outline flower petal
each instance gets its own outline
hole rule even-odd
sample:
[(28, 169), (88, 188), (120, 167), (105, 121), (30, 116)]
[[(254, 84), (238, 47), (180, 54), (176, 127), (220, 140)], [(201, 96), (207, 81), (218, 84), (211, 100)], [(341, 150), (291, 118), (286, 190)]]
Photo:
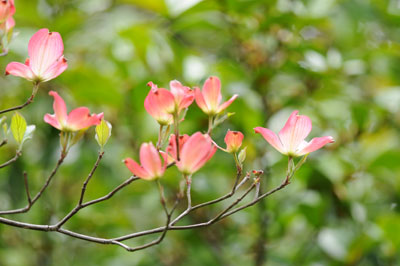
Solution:
[(52, 65), (62, 56), (64, 48), (62, 38), (58, 32), (51, 32), (47, 29), (41, 29), (33, 35), (29, 42), (28, 47), (28, 51), (31, 63), (32, 70), (37, 76), (41, 77), (48, 68)]
[(179, 170), (185, 173), (193, 173), (206, 163), (213, 155), (215, 153), (211, 139), (208, 135), (203, 135), (201, 132), (197, 132), (187, 139), (181, 150), (180, 159), (177, 163)]
[(256, 127), (255, 129), (254, 127), (255, 133), (261, 134), (268, 143), (281, 153), (285, 155), (285, 151), (283, 146), (277, 135), (272, 131), (266, 128), (260, 127)]
[(221, 83), (218, 77), (212, 76), (205, 81), (202, 91), (204, 99), (207, 105), (209, 110), (212, 111), (216, 112), (218, 109), (219, 103), (220, 103), (222, 99), (221, 90)]
[(138, 164), (137, 162), (130, 158), (126, 158), (124, 161), (124, 162), (126, 166), (134, 175), (139, 177), (143, 179), (151, 179), (149, 173)]
[(239, 96), (236, 94), (234, 95), (227, 101), (220, 105), (217, 112), (219, 113), (226, 109), (228, 106), (232, 104), (232, 102)]
[(323, 137), (313, 138), (308, 144), (308, 145), (298, 152), (297, 153), (298, 156), (304, 155), (310, 153), (319, 149), (329, 143), (333, 143), (334, 141), (333, 137), (329, 136), (325, 136)]
[(103, 113), (90, 115), (90, 110), (86, 107), (80, 107), (71, 111), (67, 117), (66, 126), (69, 130), (76, 131), (88, 128), (89, 127), (94, 125), (98, 125), (103, 117)]
[(55, 62), (42, 74), (41, 78), (43, 82), (46, 81), (56, 78), (58, 76), (66, 70), (68, 66), (67, 60), (62, 56)]
[(15, 23), (15, 19), (14, 21), (13, 17), (9, 17), (6, 22), (6, 31), (9, 32), (13, 27), (14, 29)]
[(58, 129), (61, 130), (62, 128), (60, 124), (55, 116), (56, 115), (46, 114), (45, 113), (44, 120), (45, 122)]
[(287, 153), (295, 153), (298, 147), (301, 143), (309, 134), (312, 128), (312, 124), (310, 118), (306, 116), (302, 115), (298, 115), (298, 111), (296, 109), (291, 115), (285, 125), (279, 133), (279, 138), (285, 149)]
[(152, 143), (144, 143), (141, 145), (140, 152), (140, 161), (143, 168), (148, 172), (150, 176), (154, 177), (158, 177), (162, 176), (163, 172), (163, 168), (159, 152), (157, 150)]
[(163, 88), (159, 88), (151, 82), (147, 83), (151, 88), (144, 102), (144, 106), (147, 112), (161, 124), (170, 124), (173, 122), (171, 113), (174, 111), (175, 105), (174, 97), (171, 92)]
[(34, 74), (31, 70), (30, 67), (25, 64), (24, 64), (17, 62), (12, 62), (7, 65), (5, 73), (7, 75), (12, 75), (21, 77), (31, 81), (34, 80)]
[(201, 160), (198, 160), (197, 164), (194, 165), (192, 169), (192, 171), (193, 173), (197, 171), (207, 163), (213, 156), (217, 150), (217, 147), (211, 144), (209, 147), (208, 152)]
[(192, 90), (188, 87), (182, 85), (179, 81), (175, 80), (174, 80), (170, 82), (170, 87), (171, 91), (175, 98), (175, 102), (178, 107), (178, 112), (190, 106), (194, 100), (194, 91)]
[[(171, 134), (169, 140), (169, 144), (166, 150), (169, 155), (173, 158), (172, 162), (176, 160), (177, 159), (176, 150), (176, 141), (175, 134)], [(187, 140), (190, 137), (186, 134), (179, 136), (179, 150), (181, 151), (184, 144)]]
[(209, 110), (209, 109), (206, 103), (202, 93), (200, 89), (196, 87), (195, 90), (195, 100), (200, 109), (205, 113), (208, 114)]
[(50, 91), (49, 94), (50, 95), (54, 97), (53, 107), (54, 113), (55, 111), (55, 116), (61, 126), (65, 125), (65, 124), (67, 120), (67, 110), (66, 105), (64, 101), (58, 94), (58, 93), (54, 91)]

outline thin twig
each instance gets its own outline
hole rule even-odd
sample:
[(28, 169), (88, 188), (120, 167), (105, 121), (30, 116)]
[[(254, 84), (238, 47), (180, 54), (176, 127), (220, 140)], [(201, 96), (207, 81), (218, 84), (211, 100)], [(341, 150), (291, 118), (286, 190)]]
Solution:
[(62, 154), (55, 167), (46, 180), (45, 183), (40, 190), (34, 197), (28, 205), (22, 208), (18, 209), (2, 211), (0, 211), (0, 215), (15, 214), (20, 213), (24, 213), (30, 210), (34, 203), (38, 200), (49, 185), (51, 181), (57, 172), (60, 166), (63, 162), (66, 156), (65, 154)]
[[(289, 184), (287, 177), (284, 182), (279, 186), (262, 195), (248, 204), (235, 209), (231, 210), (232, 206), (236, 205), (248, 195), (250, 191), (254, 189), (256, 183), (254, 183), (248, 188), (244, 194), (215, 217), (207, 222), (183, 226), (170, 226), (170, 219), (174, 210), (178, 203), (178, 199), (167, 218), (167, 223), (165, 226), (131, 234), (111, 239), (94, 237), (70, 231), (62, 228), (58, 228), (54, 225), (40, 225), (20, 222), (0, 217), (0, 223), (6, 224), (11, 226), (33, 230), (45, 231), (47, 232), (52, 231), (67, 235), (72, 237), (91, 242), (100, 243), (100, 244), (117, 245), (122, 247), (129, 251), (133, 252), (142, 249), (158, 244), (162, 241), (169, 230), (184, 230), (208, 226), (229, 216), (242, 209), (244, 209), (253, 205), (257, 202), (283, 188)], [(120, 242), (122, 241), (145, 235), (155, 234), (153, 233), (162, 233), (162, 235), (157, 239), (151, 242), (141, 246), (132, 248)], [(116, 188), (122, 187), (130, 181), (137, 180), (137, 178), (132, 177)], [(120, 189), (113, 189), (114, 193)], [(109, 193), (108, 195), (114, 195)]]
[(179, 133), (179, 118), (175, 113), (174, 118), (174, 131), (175, 135), (176, 149), (176, 160), (178, 161), (180, 160), (180, 156)]
[(54, 227), (59, 228), (64, 224), (78, 212), (79, 212), (79, 210), (83, 208), (82, 205), (87, 186), (92, 177), (94, 173), (98, 167), (101, 160), (103, 158), (104, 152), (100, 152), (94, 165), (92, 169), (88, 175), (82, 186), (80, 197), (78, 202), (76, 206), (61, 220)]
[(131, 176), (131, 177), (118, 186), (106, 195), (102, 197), (86, 202), (82, 204), (82, 208), (104, 201), (109, 199), (116, 193), (131, 183), (135, 181), (140, 179), (140, 178), (135, 176)]
[(82, 188), (81, 190), (81, 194), (78, 205), (82, 205), (83, 199), (84, 199), (84, 195), (86, 191), (87, 186), (94, 173), (98, 167), (101, 160), (103, 158), (104, 152), (100, 152), (94, 166), (88, 176), (84, 183)]
[(23, 174), (24, 178), (24, 182), (27, 198), (28, 201), (28, 205), (31, 205), (32, 203), (31, 197), (29, 189), (29, 185), (28, 180), (27, 172), (24, 172)]
[(9, 112), (16, 110), (19, 110), (25, 107), (31, 103), (32, 103), (34, 99), (36, 94), (39, 87), (39, 84), (37, 83), (35, 83), (33, 88), (31, 96), (28, 99), (25, 103), (11, 108), (5, 109), (0, 111), (0, 115), (1, 114)]
[(10, 165), (16, 161), (17, 161), (18, 158), (22, 155), (21, 151), (17, 151), (14, 157), (8, 161), (0, 165), (0, 169), (6, 167)]
[(233, 196), (236, 191), (247, 181), (249, 180), (249, 178), (250, 174), (248, 173), (242, 180), (239, 184), (237, 184), (239, 180), (241, 175), (241, 171), (238, 171), (234, 186), (233, 187), (231, 191), (223, 196), (213, 200), (199, 204), (196, 205), (192, 207), (192, 211), (205, 206), (214, 204), (229, 198)]

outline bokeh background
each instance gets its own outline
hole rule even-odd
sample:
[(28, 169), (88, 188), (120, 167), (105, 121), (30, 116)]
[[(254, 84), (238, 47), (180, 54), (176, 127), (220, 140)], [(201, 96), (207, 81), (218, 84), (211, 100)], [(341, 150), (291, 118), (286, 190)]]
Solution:
[[(221, 77), (224, 100), (236, 93), (241, 96), (228, 109), (236, 114), (215, 130), (212, 138), (221, 145), (227, 129), (243, 131), (248, 152), (244, 170), (264, 169), (263, 191), (278, 185), (284, 177), (287, 158), (279, 154), (251, 129), (257, 126), (266, 126), (278, 132), (294, 108), (311, 117), (313, 124), (312, 136), (332, 135), (337, 142), (310, 155), (308, 161), (295, 176), (291, 185), (260, 203), (208, 228), (169, 232), (161, 245), (135, 253), (129, 253), (119, 247), (97, 245), (57, 234), (29, 231), (0, 225), (0, 266), (39, 265), (304, 265), (316, 266), (331, 265), (400, 265), (400, 78), (400, 1), (392, 0), (123, 0), (15, 0), (17, 11), (15, 16), (18, 35), (12, 43), (8, 55), (0, 59), (0, 72), (10, 61), (24, 61), (27, 56), (27, 43), (32, 34), (42, 27), (62, 33), (69, 67), (59, 78), (42, 85), (34, 103), (21, 111), (29, 123), (38, 126), (33, 139), (26, 143), (22, 157), (12, 166), (0, 170), (0, 209), (23, 207), (26, 203), (22, 172), (28, 172), (32, 193), (37, 191), (56, 162), (59, 154), (58, 131), (43, 122), (43, 114), (53, 112), (49, 90), (56, 90), (65, 98), (69, 109), (86, 105), (94, 112), (105, 112), (105, 118), (113, 124), (113, 134), (106, 148), (106, 154), (87, 191), (86, 200), (104, 195), (131, 175), (121, 162), (127, 155), (137, 159), (140, 144), (145, 141), (157, 141), (158, 125), (144, 110), (143, 101), (148, 91), (147, 82), (152, 81), (164, 87), (174, 78), (189, 86), (200, 86), (209, 75)], [(109, 201), (84, 209), (66, 224), (66, 228), (95, 236), (113, 237), (162, 225), (165, 221), (155, 183), (139, 181), (133, 183)], [(54, 223), (76, 205), (81, 184), (96, 160), (98, 149), (92, 128), (72, 150), (48, 191), (29, 213), (11, 216), (18, 220), (41, 224)], [(211, 161), (193, 177), (193, 202), (198, 203), (226, 194), (233, 184), (235, 173), (234, 162), (230, 156), (219, 151)], [(0, 109), (23, 103), (31, 92), (31, 84), (21, 78), (0, 76)], [(182, 131), (189, 134), (207, 128), (207, 117), (193, 103), (182, 126)], [(205, 221), (228, 203), (221, 204), (192, 213), (181, 224)], [(171, 201), (176, 192), (180, 178), (178, 170), (171, 168), (162, 180)], [(16, 145), (12, 140), (0, 150), (1, 163), (14, 155)], [(155, 235), (126, 242), (135, 245), (151, 241)], [(182, 202), (178, 210), (184, 210), (186, 202)], [(12, 114), (7, 114), (9, 124)]]

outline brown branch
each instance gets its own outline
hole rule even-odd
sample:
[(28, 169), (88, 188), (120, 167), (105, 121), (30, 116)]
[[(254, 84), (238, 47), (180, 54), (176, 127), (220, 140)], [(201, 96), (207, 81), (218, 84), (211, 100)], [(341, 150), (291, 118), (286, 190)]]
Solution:
[(34, 99), (36, 94), (39, 87), (39, 83), (35, 83), (33, 89), (31, 96), (29, 97), (25, 103), (11, 108), (5, 109), (0, 111), (0, 115), (1, 114), (13, 111), (22, 109), (23, 108), (32, 103)]
[(61, 156), (57, 163), (55, 167), (46, 180), (45, 183), (40, 190), (28, 204), (28, 205), (22, 208), (18, 209), (2, 211), (0, 211), (0, 215), (15, 214), (20, 213), (24, 213), (30, 210), (34, 203), (38, 200), (49, 185), (51, 181), (57, 172), (60, 166), (63, 162), (66, 156), (66, 154), (61, 154)]
[(82, 187), (80, 197), (78, 203), (73, 210), (72, 210), (60, 221), (54, 227), (59, 228), (64, 224), (78, 212), (79, 212), (79, 210), (83, 208), (82, 205), (87, 186), (92, 177), (94, 173), (98, 167), (101, 160), (103, 158), (104, 152), (100, 152), (94, 165), (88, 176), (84, 182)]
[(140, 179), (140, 178), (135, 176), (131, 176), (131, 177), (118, 186), (113, 190), (106, 195), (102, 197), (92, 200), (82, 204), (82, 208), (104, 201), (109, 199), (115, 194), (122, 189), (131, 183), (135, 181)]
[(30, 196), (29, 186), (27, 172), (25, 172), (23, 173), (24, 179), (24, 183), (27, 196), (28, 203), (29, 205), (32, 204), (31, 195)]
[(21, 151), (17, 151), (14, 157), (8, 161), (0, 165), (0, 169), (6, 167), (10, 165), (16, 161), (17, 161), (18, 158), (22, 155)]
[[(290, 183), (288, 177), (286, 177), (285, 181), (279, 186), (260, 196), (251, 202), (245, 205), (232, 210), (231, 209), (239, 203), (256, 187), (257, 181), (253, 183), (245, 192), (243, 195), (212, 219), (207, 222), (183, 226), (171, 226), (170, 221), (171, 216), (177, 205), (178, 201), (176, 201), (170, 213), (166, 211), (167, 215), (167, 223), (165, 226), (131, 234), (111, 239), (94, 237), (74, 232), (61, 228), (57, 227), (57, 225), (40, 225), (20, 222), (0, 217), (0, 223), (6, 224), (11, 226), (33, 230), (46, 231), (46, 232), (53, 231), (86, 241), (110, 245), (117, 245), (122, 247), (128, 251), (132, 252), (147, 248), (158, 244), (162, 241), (169, 230), (184, 230), (208, 226), (225, 218), (235, 213), (240, 210), (247, 208), (264, 198), (280, 190)], [(162, 233), (157, 239), (138, 247), (130, 247), (122, 243), (122, 241), (134, 238), (140, 236), (153, 234), (155, 233)], [(131, 177), (107, 195), (111, 195), (110, 197), (133, 180), (138, 180), (134, 177)], [(103, 199), (103, 197), (98, 199)]]

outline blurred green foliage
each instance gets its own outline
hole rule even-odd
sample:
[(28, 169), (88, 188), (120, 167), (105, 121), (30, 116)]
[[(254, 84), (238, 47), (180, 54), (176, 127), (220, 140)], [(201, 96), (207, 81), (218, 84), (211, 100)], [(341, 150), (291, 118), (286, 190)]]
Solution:
[[(10, 61), (23, 61), (27, 56), (27, 43), (33, 33), (44, 27), (62, 34), (69, 67), (59, 78), (42, 85), (34, 103), (21, 111), (29, 123), (37, 126), (33, 139), (24, 144), (23, 156), (12, 166), (0, 170), (0, 209), (20, 207), (26, 204), (22, 172), (27, 169), (32, 191), (37, 191), (56, 162), (59, 152), (58, 131), (43, 122), (43, 114), (52, 112), (52, 98), (46, 94), (55, 89), (65, 98), (68, 107), (87, 106), (95, 113), (103, 111), (113, 126), (113, 134), (105, 148), (105, 157), (88, 188), (87, 200), (104, 195), (131, 175), (120, 160), (128, 156), (137, 158), (140, 142), (157, 140), (158, 124), (144, 111), (143, 102), (148, 91), (147, 82), (152, 81), (166, 87), (171, 79), (177, 79), (189, 86), (200, 86), (209, 75), (221, 77), (224, 100), (237, 92), (240, 96), (228, 110), (237, 113), (215, 131), (214, 140), (221, 145), (227, 128), (244, 132), (248, 155), (245, 170), (264, 169), (263, 191), (276, 186), (283, 179), (287, 160), (253, 132), (252, 127), (267, 126), (278, 132), (293, 109), (311, 117), (313, 124), (312, 136), (332, 135), (337, 142), (310, 155), (308, 161), (296, 175), (291, 185), (257, 205), (239, 213), (211, 227), (189, 231), (169, 232), (164, 242), (159, 246), (131, 254), (118, 247), (97, 245), (59, 235), (0, 226), (0, 265), (236, 265), (363, 265), (399, 265), (400, 261), (400, 77), (400, 2), (395, 0), (162, 0), (16, 0), (16, 32), (20, 33), (11, 44), (9, 55), (0, 59), (1, 72)], [(161, 225), (164, 219), (155, 183), (138, 181), (129, 186), (111, 200), (83, 210), (66, 225), (69, 229), (97, 236), (112, 237)], [(71, 153), (47, 192), (28, 214), (11, 216), (16, 219), (41, 224), (52, 223), (67, 213), (78, 201), (80, 185), (96, 160), (98, 148), (92, 128)], [(193, 177), (193, 199), (196, 203), (215, 198), (229, 191), (235, 176), (234, 162), (229, 155), (218, 152), (214, 158)], [(0, 110), (22, 103), (30, 96), (31, 84), (21, 78), (0, 76)], [(208, 119), (193, 103), (182, 126), (183, 132), (188, 133), (206, 129)], [(172, 199), (181, 177), (175, 169), (170, 169), (162, 181), (167, 188), (167, 196)], [(182, 223), (204, 221), (220, 210), (223, 204), (195, 212)], [(14, 155), (17, 144), (11, 142), (1, 148), (0, 161), (5, 161)], [(129, 241), (132, 245), (151, 240), (154, 236)], [(7, 114), (8, 125), (12, 114)]]

